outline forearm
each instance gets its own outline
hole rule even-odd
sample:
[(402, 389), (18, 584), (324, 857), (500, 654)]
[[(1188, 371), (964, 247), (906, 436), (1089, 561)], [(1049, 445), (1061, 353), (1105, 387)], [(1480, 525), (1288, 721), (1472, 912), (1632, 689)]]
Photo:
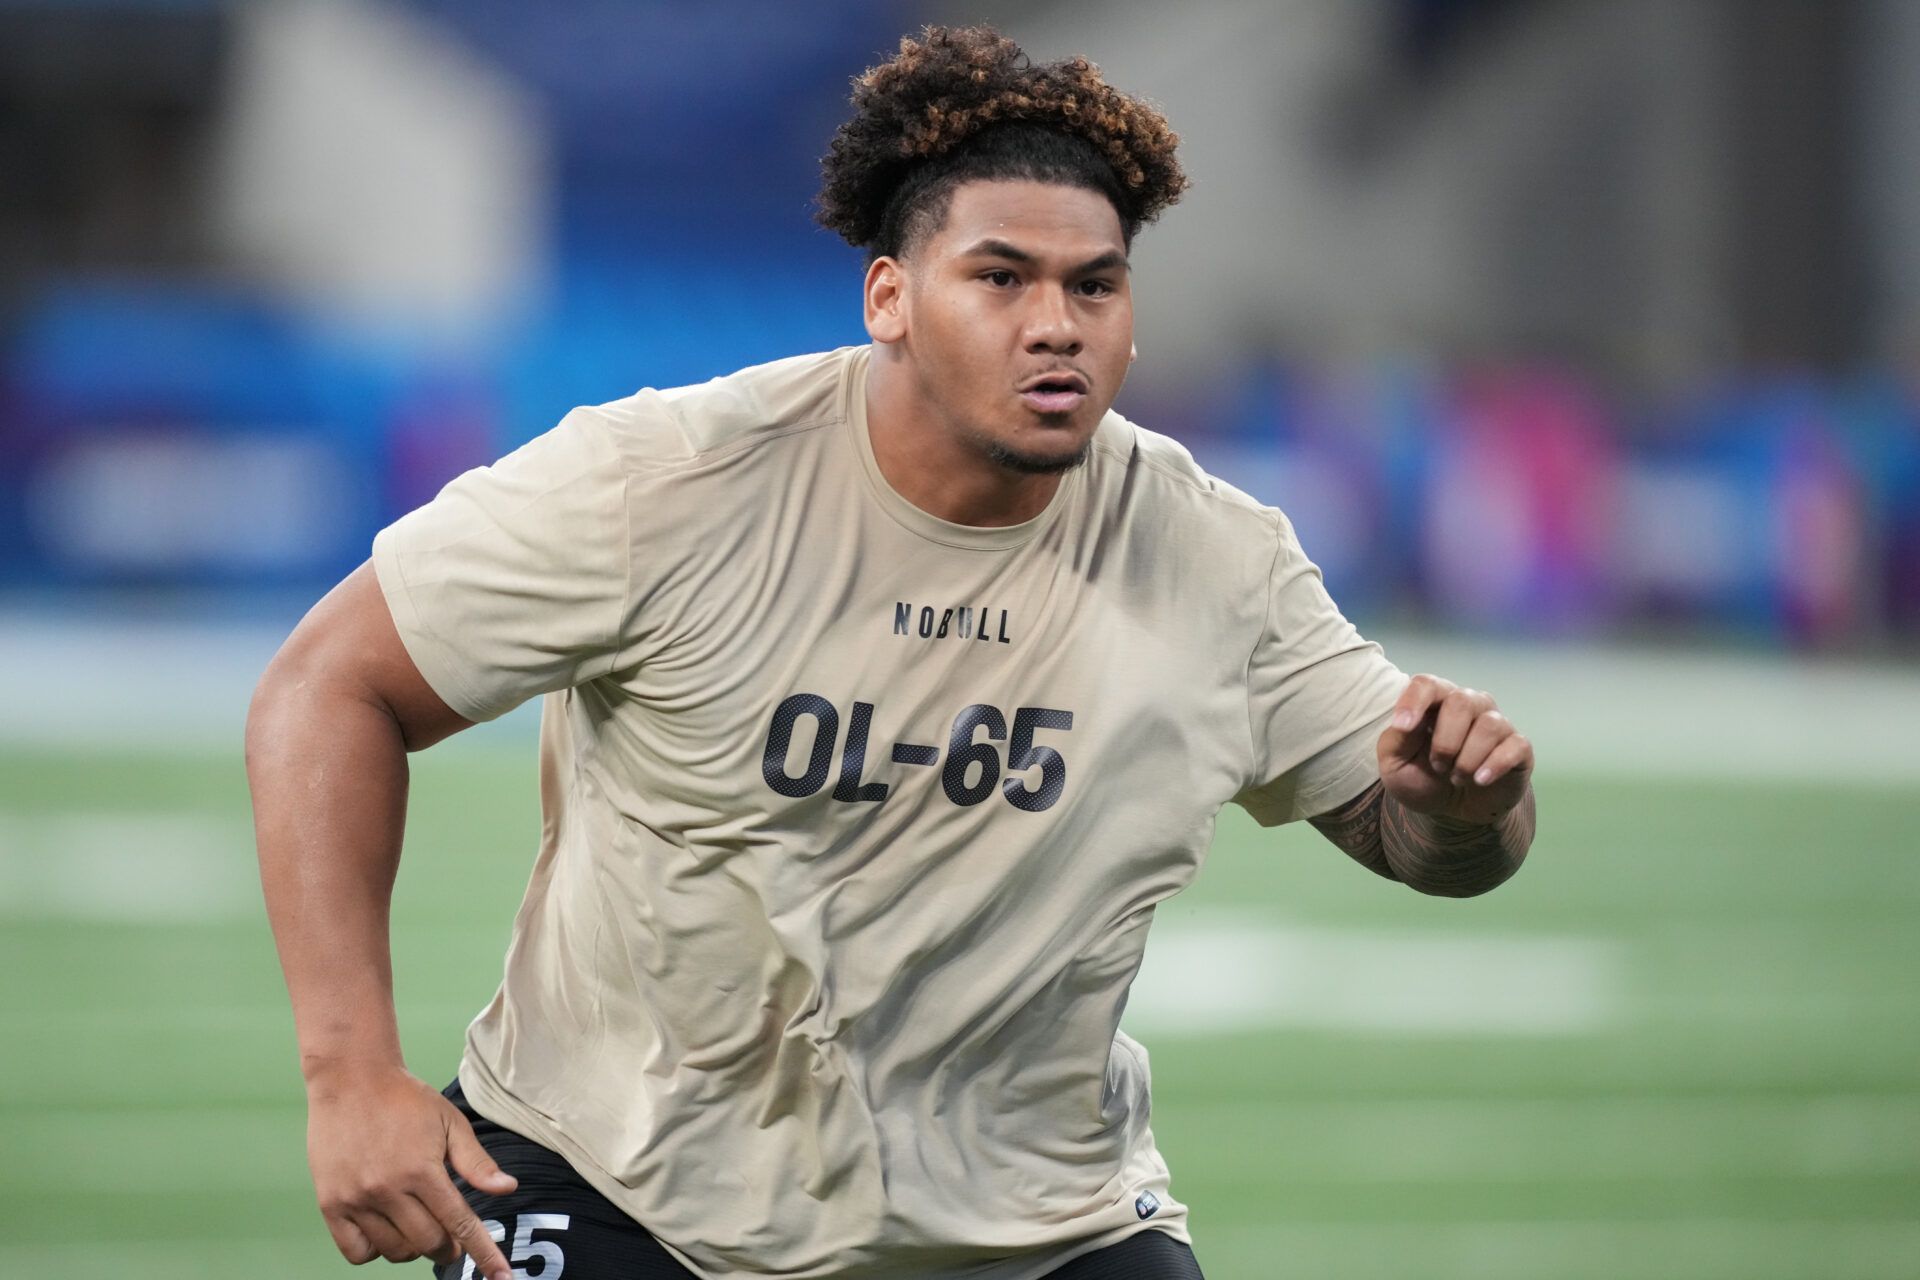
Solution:
[(295, 1016), (303, 1073), (309, 1081), (333, 1067), (398, 1066), (401, 1062), (393, 1000), (388, 926), (390, 895), (399, 859), (408, 781), (405, 740), (391, 710), (348, 684), (277, 661), (262, 680), (248, 717), (246, 748), (263, 892)]
[(1516, 873), (1532, 842), (1536, 818), (1535, 796), (1529, 785), (1514, 808), (1489, 823), (1470, 823), (1414, 812), (1388, 796), (1378, 782), (1353, 802), (1312, 822), (1327, 838), (1374, 872), (1430, 895), (1464, 897), (1485, 893)]

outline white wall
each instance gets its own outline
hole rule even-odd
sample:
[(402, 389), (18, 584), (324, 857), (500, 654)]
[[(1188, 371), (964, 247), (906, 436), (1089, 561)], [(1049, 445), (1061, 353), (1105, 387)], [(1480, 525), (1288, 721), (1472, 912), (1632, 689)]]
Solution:
[(503, 319), (536, 282), (544, 259), (551, 181), (537, 104), (508, 80), (423, 19), (374, 0), (257, 0), (235, 6), (235, 78), (218, 167), (215, 219), (230, 259), (295, 293), (319, 312), (346, 323), (396, 326), (424, 340), (469, 338)]

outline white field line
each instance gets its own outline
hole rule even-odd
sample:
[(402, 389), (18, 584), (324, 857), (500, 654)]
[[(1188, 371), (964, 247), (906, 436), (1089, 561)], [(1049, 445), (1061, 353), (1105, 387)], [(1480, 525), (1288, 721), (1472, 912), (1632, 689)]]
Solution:
[(0, 918), (186, 923), (262, 915), (250, 834), (244, 827), (174, 810), (145, 813), (92, 814), (77, 812), (24, 815), (0, 812)]
[(292, 626), (229, 625), (216, 626), (158, 622), (106, 613), (95, 615), (11, 613), (0, 616), (0, 731), (0, 742), (19, 746), (99, 749), (201, 745), (230, 746), (238, 753), (251, 688)]
[[(1271, 1268), (1260, 1276), (1338, 1276), (1342, 1280), (1543, 1280), (1832, 1280), (1910, 1280), (1920, 1272), (1920, 1218), (1910, 1221), (1755, 1220), (1745, 1218), (1414, 1223), (1369, 1220), (1208, 1229), (1203, 1209), (1196, 1212), (1193, 1228), (1199, 1260), (1208, 1267), (1209, 1244), (1233, 1256), (1270, 1258)], [(1255, 1275), (1220, 1273), (1221, 1280), (1256, 1280)]]
[[(1546, 1035), (1587, 1034), (1619, 1020), (1624, 963), (1617, 943), (1558, 937), (1460, 937), (1448, 934), (1286, 926), (1231, 915), (1159, 927), (1133, 991), (1127, 1022), (1151, 1033), (1188, 1034), (1290, 1026), (1366, 1031)], [(262, 910), (247, 832), (190, 814), (160, 812), (115, 815), (53, 814), (24, 817), (0, 814), (0, 918), (183, 923), (258, 917)]]
[(1543, 775), (1826, 782), (1898, 785), (1920, 783), (1920, 757), (1906, 740), (1905, 725), (1920, 708), (1920, 667), (1875, 662), (1677, 650), (1655, 650), (1559, 644), (1516, 644), (1407, 635), (1381, 637), (1388, 654), (1405, 672), (1428, 671), (1489, 691), (1535, 744)]
[[(1392, 632), (1378, 634), (1389, 656), (1406, 672), (1426, 670), (1491, 691), (1538, 747), (1541, 768), (1553, 774), (1642, 778), (1798, 780), (1900, 785), (1920, 782), (1920, 756), (1904, 741), (1905, 722), (1920, 705), (1920, 668), (1877, 661), (1455, 638)], [(247, 702), (254, 683), (292, 623), (215, 625), (157, 622), (108, 613), (85, 615), (13, 610), (0, 614), (0, 741), (15, 747), (239, 749)], [(457, 746), (530, 752), (534, 715), (525, 709), (456, 739)]]
[(1271, 925), (1245, 917), (1215, 916), (1203, 923), (1162, 924), (1152, 936), (1143, 968), (1134, 983), (1125, 1022), (1147, 1034), (1213, 1033), (1265, 1027), (1299, 1027), (1371, 1032), (1545, 1036), (1590, 1034), (1620, 1022), (1625, 1004), (1625, 948), (1610, 941), (1556, 936), (1461, 937), (1457, 934)]
[[(1159, 927), (1133, 991), (1127, 1023), (1149, 1033), (1192, 1034), (1287, 1026), (1387, 1032), (1562, 1035), (1591, 1033), (1619, 1020), (1624, 964), (1618, 944), (1562, 937), (1460, 937), (1448, 934), (1286, 926), (1228, 916)], [(55, 814), (25, 818), (0, 814), (0, 917), (187, 924), (257, 917), (262, 910), (246, 833), (195, 816), (163, 813), (120, 815)]]
[[(247, 709), (255, 684), (299, 617), (290, 611), (282, 622), (209, 624), (152, 620), (104, 611), (96, 614), (10, 611), (0, 617), (0, 745), (26, 749), (109, 750), (175, 750), (189, 748), (240, 753)], [(528, 708), (463, 735), (459, 742), (480, 746), (505, 741), (529, 747), (537, 720)]]

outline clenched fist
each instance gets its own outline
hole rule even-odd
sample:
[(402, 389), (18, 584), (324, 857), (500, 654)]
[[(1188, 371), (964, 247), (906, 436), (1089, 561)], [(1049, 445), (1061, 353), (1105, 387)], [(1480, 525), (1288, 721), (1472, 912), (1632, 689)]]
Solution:
[(1396, 703), (1391, 720), (1377, 742), (1379, 773), (1387, 795), (1410, 811), (1462, 822), (1488, 824), (1505, 816), (1525, 796), (1534, 764), (1533, 746), (1498, 709), (1490, 693), (1458, 686), (1435, 675), (1415, 675)]

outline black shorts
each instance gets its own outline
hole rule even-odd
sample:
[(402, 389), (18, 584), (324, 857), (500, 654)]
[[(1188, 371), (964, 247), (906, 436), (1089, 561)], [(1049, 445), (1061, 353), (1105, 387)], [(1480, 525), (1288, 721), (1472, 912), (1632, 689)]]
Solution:
[[(519, 1181), (515, 1191), (502, 1197), (480, 1193), (456, 1175), (456, 1186), (502, 1247), (518, 1277), (534, 1280), (563, 1271), (565, 1280), (698, 1280), (645, 1230), (577, 1174), (559, 1154), (478, 1115), (469, 1105), (457, 1081), (444, 1091), (471, 1123), (480, 1142), (499, 1165)], [(1146, 1229), (1121, 1242), (1073, 1260), (1051, 1274), (1047, 1280), (1204, 1280), (1190, 1247), (1159, 1230)], [(469, 1280), (475, 1274), (464, 1257), (459, 1263), (435, 1267), (436, 1280)]]

